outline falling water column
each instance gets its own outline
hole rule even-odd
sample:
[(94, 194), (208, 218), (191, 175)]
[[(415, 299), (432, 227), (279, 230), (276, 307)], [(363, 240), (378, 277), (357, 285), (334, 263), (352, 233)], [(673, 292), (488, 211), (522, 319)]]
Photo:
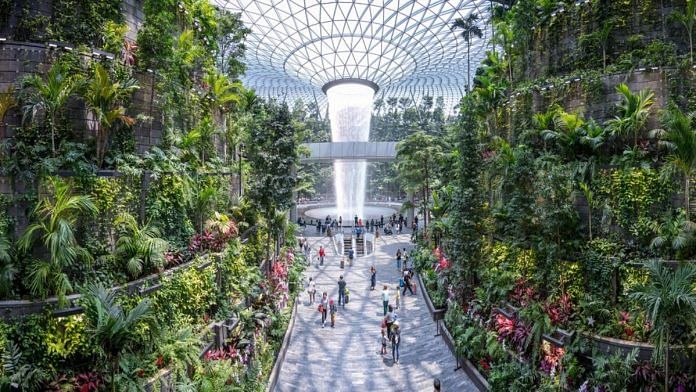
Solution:
[[(340, 82), (334, 82), (324, 87), (329, 103), (329, 114), (331, 126), (332, 142), (367, 142), (369, 138), (370, 124), (374, 95), (376, 91), (376, 86), (372, 86), (368, 83)], [(351, 222), (355, 215), (363, 217), (363, 210), (365, 199), (365, 191), (367, 164), (366, 160), (336, 160), (334, 164), (334, 185), (338, 215), (343, 217), (343, 222)]]

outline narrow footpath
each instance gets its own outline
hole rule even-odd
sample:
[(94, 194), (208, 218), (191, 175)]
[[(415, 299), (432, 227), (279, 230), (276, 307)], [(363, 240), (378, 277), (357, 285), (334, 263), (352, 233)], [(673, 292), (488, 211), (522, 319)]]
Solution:
[[(440, 337), (435, 337), (436, 329), (419, 288), (415, 297), (407, 292), (402, 298), (398, 317), (401, 327), (400, 364), (392, 364), (391, 345), (388, 345), (388, 355), (380, 355), (380, 325), (383, 315), (380, 293), (384, 283), (389, 285), (392, 305), (399, 277), (395, 259), (397, 248), (411, 249), (410, 233), (396, 236), (382, 236), (377, 241), (375, 253), (371, 256), (357, 259), (352, 267), (339, 268), (340, 258), (335, 253), (328, 237), (307, 237), (314, 252), (322, 245), (328, 250), (324, 266), (318, 268), (314, 262), (305, 273), (305, 283), (310, 276), (315, 280), (317, 289), (316, 300), (320, 300), (324, 290), (337, 304), (339, 275), (343, 275), (350, 293), (350, 301), (343, 310), (339, 307), (335, 328), (331, 328), (329, 319), (325, 328), (321, 328), (321, 316), (317, 309), (318, 303), (310, 306), (306, 290), (300, 295), (294, 330), (279, 376), (276, 391), (433, 391), (433, 380), (437, 377), (442, 381), (442, 391), (478, 391), (462, 370), (454, 371), (456, 361)], [(370, 290), (370, 265), (377, 268), (377, 285), (374, 291)]]

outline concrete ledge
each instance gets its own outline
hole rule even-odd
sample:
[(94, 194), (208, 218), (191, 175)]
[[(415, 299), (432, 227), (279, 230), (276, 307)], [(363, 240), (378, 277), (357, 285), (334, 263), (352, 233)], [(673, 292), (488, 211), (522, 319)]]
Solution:
[[(444, 322), (439, 325), (440, 330), (440, 334), (444, 342), (455, 358), (457, 362), (457, 370), (460, 366), (469, 377), (477, 388), (481, 391), (490, 391), (490, 386), (485, 378), (478, 370), (475, 365), (466, 358), (461, 358), (457, 355), (455, 342), (453, 337), (446, 326)], [(438, 311), (442, 311), (442, 309), (435, 309), (430, 298), (427, 290), (421, 279), (420, 274), (416, 274), (416, 278), (420, 287), (428, 309), (434, 320)]]
[(271, 392), (275, 390), (280, 372), (282, 367), (292, 334), (294, 327), (298, 305), (298, 301), (300, 301), (299, 292), (294, 301), (293, 309), (285, 335), (281, 346), (276, 357), (272, 371), (269, 376), (269, 380), (266, 388), (266, 392)]

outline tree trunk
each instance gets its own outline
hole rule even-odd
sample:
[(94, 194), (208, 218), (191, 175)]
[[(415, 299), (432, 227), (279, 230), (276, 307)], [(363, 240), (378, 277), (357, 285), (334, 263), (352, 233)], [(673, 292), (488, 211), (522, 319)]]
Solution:
[(272, 227), (271, 214), (270, 210), (268, 211), (267, 212), (267, 228), (268, 234), (267, 238), (266, 253), (267, 271), (270, 271), (272, 266), (271, 265), (272, 262), (270, 256), (270, 250), (272, 242)]
[(690, 61), (693, 65), (693, 32), (691, 28), (688, 33), (689, 33), (690, 54)]
[(687, 221), (690, 220), (690, 177), (689, 173), (685, 173), (685, 188), (684, 192), (685, 198), (685, 207), (686, 217)]
[(603, 67), (603, 71), (606, 71), (606, 42), (602, 47), (602, 53)]
[(667, 326), (666, 339), (665, 338), (666, 349), (664, 369), (665, 373), (664, 386), (664, 390), (665, 392), (669, 392), (669, 365), (670, 345), (670, 341), (669, 326)]
[(51, 114), (50, 118), (51, 136), (52, 151), (52, 155), (55, 156), (56, 149), (55, 142), (55, 115)]
[(470, 92), (471, 88), (470, 77), (470, 44), (468, 40), (467, 41), (467, 90), (466, 88), (467, 93)]

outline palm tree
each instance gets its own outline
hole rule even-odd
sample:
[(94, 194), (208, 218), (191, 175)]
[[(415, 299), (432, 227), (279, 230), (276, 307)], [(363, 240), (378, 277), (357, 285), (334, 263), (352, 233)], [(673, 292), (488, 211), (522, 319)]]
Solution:
[(215, 125), (225, 137), (223, 139), (223, 153), (224, 161), (227, 161), (227, 113), (233, 104), (242, 104), (242, 97), (239, 93), (243, 88), (241, 82), (231, 82), (227, 76), (216, 71), (212, 71), (207, 74), (204, 80), (208, 87), (208, 94), (207, 96), (213, 117), (213, 121)]
[(607, 63), (607, 50), (609, 42), (609, 38), (611, 37), (611, 32), (613, 28), (615, 22), (612, 20), (606, 20), (603, 25), (601, 29), (595, 32), (597, 41), (602, 51), (602, 59), (603, 71), (607, 70), (606, 69)]
[(686, 0), (686, 8), (684, 13), (674, 12), (670, 17), (683, 25), (687, 32), (689, 40), (690, 58), (690, 62), (693, 63), (693, 33), (694, 27), (696, 23), (696, 0)]
[(91, 262), (92, 257), (88, 251), (79, 245), (75, 237), (75, 230), (79, 217), (84, 214), (97, 214), (97, 209), (89, 196), (71, 195), (71, 188), (68, 183), (56, 178), (49, 178), (50, 184), (53, 190), (53, 197), (45, 196), (40, 199), (33, 212), (36, 221), (29, 225), (18, 241), (19, 249), (27, 254), (32, 251), (36, 237), (40, 236), (43, 244), (50, 254), (50, 261), (36, 260), (30, 267), (30, 283), (29, 287), (32, 294), (44, 297), (50, 292), (55, 292), (58, 297), (58, 306), (65, 306), (65, 294), (73, 289), (70, 280), (64, 269), (80, 261)]
[(684, 176), (684, 206), (686, 213), (686, 219), (690, 220), (690, 182), (691, 178), (696, 172), (696, 131), (693, 126), (693, 115), (685, 115), (679, 108), (671, 104), (669, 109), (663, 112), (663, 116), (662, 120), (666, 128), (652, 131), (650, 136), (659, 137), (660, 146), (666, 147), (670, 152), (666, 159), (666, 164), (665, 169), (667, 173), (671, 172), (678, 171)]
[(142, 299), (132, 310), (125, 311), (117, 301), (117, 292), (107, 289), (102, 284), (88, 286), (84, 296), (85, 302), (84, 306), (85, 312), (86, 331), (88, 332), (93, 343), (100, 347), (110, 364), (112, 391), (116, 391), (115, 377), (118, 372), (121, 353), (138, 337), (137, 325), (143, 322), (151, 321), (153, 317), (150, 299)]
[(159, 268), (163, 266), (164, 258), (164, 253), (168, 247), (167, 241), (161, 238), (160, 230), (148, 223), (140, 227), (136, 220), (131, 214), (124, 212), (115, 219), (114, 224), (120, 231), (120, 235), (116, 243), (116, 256), (126, 261), (126, 269), (133, 278), (138, 277), (143, 271), (143, 267), (147, 266), (151, 268)]
[(58, 65), (54, 65), (46, 74), (44, 78), (36, 74), (29, 75), (21, 80), (20, 87), (20, 99), (23, 104), (24, 119), (30, 118), (32, 122), (36, 122), (40, 117), (46, 121), (51, 131), (51, 144), (53, 156), (55, 155), (56, 147), (57, 118), (61, 111), (70, 99), (81, 86), (81, 80), (79, 77), (69, 76), (67, 71)]
[(607, 128), (612, 134), (619, 135), (624, 135), (633, 134), (634, 138), (634, 147), (638, 146), (638, 136), (643, 130), (651, 111), (654, 100), (655, 94), (648, 89), (642, 90), (637, 94), (633, 94), (627, 85), (623, 83), (616, 86), (616, 91), (621, 95), (622, 101), (616, 106), (619, 110), (620, 114), (607, 121)]
[(657, 362), (664, 361), (664, 369), (665, 377), (664, 384), (665, 392), (668, 392), (670, 346), (673, 328), (688, 327), (693, 324), (696, 313), (696, 293), (693, 289), (693, 283), (696, 278), (696, 267), (690, 264), (682, 264), (676, 270), (672, 270), (659, 261), (655, 260), (645, 265), (650, 279), (644, 284), (628, 295), (642, 305), (652, 325), (651, 336), (655, 344), (654, 356)]
[(467, 45), (467, 92), (471, 91), (471, 80), (470, 57), (471, 44), (474, 37), (481, 38), (483, 34), (482, 30), (477, 25), (479, 18), (478, 14), (474, 13), (470, 13), (465, 19), (461, 18), (457, 18), (452, 25), (452, 29), (458, 29), (462, 30), (461, 34)]
[(102, 166), (111, 128), (117, 120), (128, 126), (134, 125), (135, 119), (125, 115), (125, 109), (122, 105), (123, 101), (134, 91), (139, 88), (136, 83), (135, 79), (131, 78), (124, 81), (119, 81), (113, 82), (110, 77), (107, 70), (100, 63), (95, 63), (94, 68), (94, 75), (87, 85), (83, 97), (85, 102), (94, 122), (97, 163), (100, 168)]

